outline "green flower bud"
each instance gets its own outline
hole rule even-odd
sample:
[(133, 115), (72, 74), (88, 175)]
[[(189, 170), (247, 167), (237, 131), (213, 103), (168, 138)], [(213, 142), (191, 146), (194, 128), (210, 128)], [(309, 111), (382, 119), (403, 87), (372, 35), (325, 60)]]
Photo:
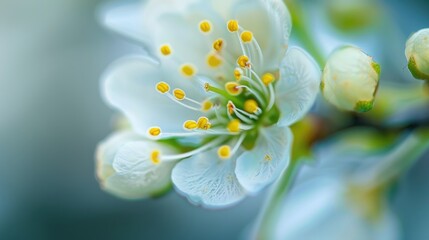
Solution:
[(429, 28), (427, 28), (419, 31), (411, 36), (406, 43), (405, 55), (406, 55), (408, 62), (408, 67), (413, 76), (418, 79), (425, 80), (429, 80)]
[(324, 96), (330, 103), (342, 110), (361, 112), (366, 112), (372, 109), (379, 82), (380, 72), (380, 66), (369, 56), (364, 53), (359, 49), (355, 47), (348, 46), (337, 49), (333, 52), (329, 58), (324, 68), (322, 78), (321, 89)]

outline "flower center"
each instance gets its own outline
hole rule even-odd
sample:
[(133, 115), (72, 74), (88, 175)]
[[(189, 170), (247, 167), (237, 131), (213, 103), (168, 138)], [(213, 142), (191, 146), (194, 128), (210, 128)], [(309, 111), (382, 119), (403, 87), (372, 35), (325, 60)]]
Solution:
[[(201, 113), (202, 117), (198, 119), (190, 119), (182, 123), (185, 133), (161, 133), (160, 127), (153, 127), (148, 130), (150, 136), (155, 137), (162, 135), (171, 135), (172, 137), (202, 135), (202, 136), (217, 135), (229, 136), (229, 139), (236, 139), (236, 148), (224, 145), (219, 148), (218, 154), (221, 159), (227, 159), (237, 151), (239, 145), (246, 142), (246, 134), (251, 131), (257, 132), (259, 125), (274, 124), (276, 118), (271, 116), (274, 109), (275, 94), (273, 85), (276, 79), (274, 73), (266, 72), (260, 77), (256, 68), (263, 66), (263, 56), (261, 48), (252, 32), (241, 27), (237, 20), (231, 20), (226, 23), (225, 33), (236, 35), (231, 38), (235, 41), (230, 46), (239, 46), (239, 49), (227, 49), (228, 43), (222, 38), (217, 37), (211, 44), (211, 49), (206, 58), (206, 65), (212, 69), (229, 69), (226, 76), (219, 79), (205, 76), (191, 63), (181, 63), (179, 69), (180, 73), (187, 78), (193, 79), (200, 83), (207, 94), (207, 98), (203, 101), (198, 101), (188, 96), (184, 90), (177, 88), (171, 91), (170, 85), (163, 81), (156, 84), (156, 90), (184, 108)], [(214, 33), (214, 25), (208, 20), (201, 20), (197, 29), (203, 34), (208, 36)], [(168, 44), (162, 44), (159, 49), (162, 56), (169, 57), (174, 53), (173, 48)], [(241, 53), (234, 58), (234, 53)], [(264, 122), (264, 119), (272, 119)], [(274, 115), (279, 113), (274, 111)], [(206, 81), (209, 77), (210, 82)]]

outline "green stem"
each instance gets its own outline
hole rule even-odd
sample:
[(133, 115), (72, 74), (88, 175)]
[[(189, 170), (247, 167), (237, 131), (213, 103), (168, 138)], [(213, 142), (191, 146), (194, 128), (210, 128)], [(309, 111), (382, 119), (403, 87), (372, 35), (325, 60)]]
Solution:
[(257, 226), (257, 238), (255, 239), (261, 240), (272, 239), (271, 235), (273, 227), (279, 213), (279, 207), (280, 207), (285, 195), (287, 194), (290, 189), (292, 181), (299, 167), (299, 161), (292, 160), (287, 168), (282, 174), (276, 183), (271, 192), (259, 217), (259, 220)]
[(290, 12), (292, 17), (292, 21), (293, 31), (292, 36), (296, 36), (300, 41), (305, 49), (313, 56), (321, 68), (323, 68), (325, 63), (325, 58), (317, 44), (314, 39), (311, 33), (307, 27), (307, 23), (304, 17), (305, 15), (299, 4), (296, 0), (284, 0)]
[(377, 178), (373, 181), (381, 182), (386, 184), (393, 181), (411, 168), (429, 148), (429, 128), (418, 128), (413, 132), (404, 140), (402, 144), (394, 149), (391, 154), (386, 157), (391, 158), (391, 160), (385, 166), (381, 166), (381, 171), (375, 177)]
[(232, 96), (227, 92), (225, 90), (209, 85), (211, 84), (206, 84), (205, 87), (206, 91), (208, 91), (219, 94), (219, 95), (224, 97), (226, 99), (230, 100), (237, 106), (241, 108), (243, 107), (243, 101), (238, 98), (234, 96)]
[[(291, 185), (300, 165), (300, 161), (292, 158), (290, 164), (280, 177), (273, 188), (272, 191), (268, 197), (266, 204), (262, 210), (257, 225), (257, 239), (263, 240), (268, 239), (272, 239), (271, 234), (272, 228), (279, 213), (279, 209), (284, 198), (290, 189)], [(325, 63), (325, 59), (322, 53), (306, 27), (306, 23), (303, 17), (302, 11), (298, 3), (294, 0), (284, 0), (291, 12), (294, 35), (298, 37), (306, 50), (310, 52), (322, 69)]]

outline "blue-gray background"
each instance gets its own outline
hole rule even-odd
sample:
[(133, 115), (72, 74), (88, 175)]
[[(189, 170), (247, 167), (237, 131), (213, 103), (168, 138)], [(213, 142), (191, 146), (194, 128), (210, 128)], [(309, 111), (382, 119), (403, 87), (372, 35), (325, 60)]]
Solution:
[[(102, 101), (99, 92), (99, 77), (108, 64), (118, 57), (134, 52), (137, 48), (100, 27), (95, 18), (96, 7), (102, 2), (95, 0), (30, 0), (26, 1), (0, 0), (0, 239), (236, 239), (256, 215), (263, 201), (263, 195), (251, 198), (232, 208), (219, 211), (209, 211), (192, 206), (174, 192), (160, 199), (131, 202), (117, 199), (101, 191), (94, 176), (94, 150), (98, 142), (110, 133), (113, 113)], [(419, 220), (429, 216), (429, 180), (425, 181), (429, 168), (428, 159), (422, 159), (400, 186), (399, 191), (405, 192), (395, 202), (398, 212), (403, 219), (413, 219), (412, 225), (408, 220), (403, 221), (407, 239), (429, 239), (429, 229)], [(429, 5), (427, 1), (384, 0), (386, 5), (405, 35), (424, 27), (429, 27)]]

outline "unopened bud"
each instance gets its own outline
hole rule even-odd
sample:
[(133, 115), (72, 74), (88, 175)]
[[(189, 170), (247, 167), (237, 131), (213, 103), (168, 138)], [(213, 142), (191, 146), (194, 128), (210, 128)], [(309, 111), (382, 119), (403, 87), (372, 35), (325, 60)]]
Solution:
[(138, 199), (147, 198), (161, 194), (168, 190), (171, 183), (170, 179), (171, 173), (174, 163), (162, 161), (162, 153), (169, 154), (176, 154), (175, 150), (165, 145), (150, 141), (138, 135), (131, 132), (121, 132), (110, 137), (98, 145), (96, 155), (96, 174), (102, 189), (118, 197), (128, 199)]
[(425, 80), (429, 80), (429, 28), (427, 28), (419, 31), (411, 36), (406, 43), (405, 55), (406, 55), (408, 62), (408, 67), (413, 76), (418, 79)]
[(332, 53), (327, 62), (323, 71), (323, 75), (321, 85), (321, 89), (324, 96), (330, 103), (343, 110), (362, 112), (366, 112), (372, 109), (379, 82), (380, 72), (380, 66), (369, 56), (364, 53), (359, 49), (355, 47), (348, 46), (337, 49)]

